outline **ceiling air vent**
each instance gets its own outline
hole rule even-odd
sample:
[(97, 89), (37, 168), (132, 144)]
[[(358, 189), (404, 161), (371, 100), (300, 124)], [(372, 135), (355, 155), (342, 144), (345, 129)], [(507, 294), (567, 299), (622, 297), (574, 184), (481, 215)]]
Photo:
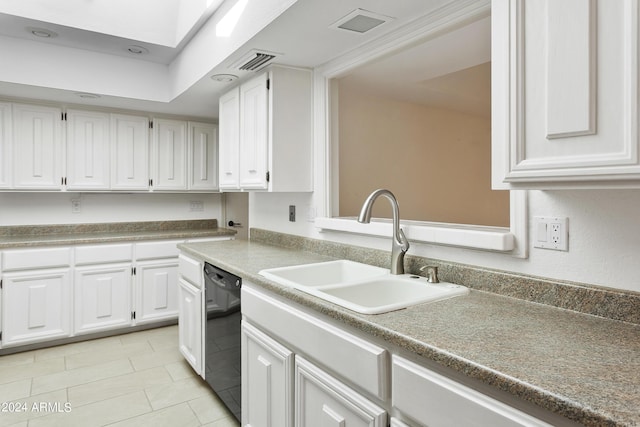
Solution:
[(331, 25), (330, 28), (337, 29), (346, 30), (358, 33), (364, 33), (373, 29), (389, 21), (393, 20), (393, 18), (361, 9), (356, 9), (336, 22)]
[(240, 70), (251, 71), (257, 71), (265, 66), (275, 58), (278, 54), (262, 51), (253, 50), (236, 62), (233, 67)]

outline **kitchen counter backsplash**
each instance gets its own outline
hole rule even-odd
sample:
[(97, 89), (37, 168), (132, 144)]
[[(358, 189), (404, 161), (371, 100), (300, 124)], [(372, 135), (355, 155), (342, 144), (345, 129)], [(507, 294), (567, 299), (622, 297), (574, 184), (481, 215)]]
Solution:
[(219, 228), (217, 219), (208, 219), (204, 220), (187, 220), (101, 223), (63, 224), (24, 226), (0, 226), (0, 249), (6, 248), (25, 247), (49, 245), (80, 244), (130, 240), (168, 239), (194, 238), (224, 236), (232, 236), (236, 234), (235, 230)]
[[(425, 265), (438, 266), (439, 280), (463, 285), (476, 290), (488, 292), (610, 319), (636, 324), (640, 324), (640, 293), (566, 281), (560, 281), (456, 263), (410, 255), (405, 256), (405, 268), (407, 273), (420, 274), (420, 268)], [(340, 258), (388, 268), (389, 264), (389, 252), (275, 232), (252, 228), (250, 234), (252, 241), (310, 252), (331, 254), (334, 258)]]

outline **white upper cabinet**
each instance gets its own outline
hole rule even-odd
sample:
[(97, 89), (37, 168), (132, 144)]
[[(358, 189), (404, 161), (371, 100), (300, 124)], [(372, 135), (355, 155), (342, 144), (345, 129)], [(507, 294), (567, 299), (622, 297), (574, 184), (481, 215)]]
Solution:
[(62, 115), (61, 108), (31, 105), (13, 104), (13, 135), (14, 165), (14, 181), (13, 186), (18, 189), (61, 189), (63, 185), (63, 170)]
[(278, 66), (273, 66), (266, 72), (240, 85), (220, 98), (220, 189), (263, 190), (289, 192), (312, 191), (312, 133), (311, 124), (312, 98), (311, 71)]
[(212, 191), (218, 189), (218, 157), (217, 126), (212, 124), (192, 122), (188, 122), (188, 153), (189, 159), (188, 163), (189, 177), (188, 189), (192, 190), (208, 190)]
[(152, 186), (154, 190), (187, 190), (187, 122), (183, 121), (162, 119), (153, 119), (152, 167), (152, 171), (153, 177)]
[(105, 113), (76, 110), (67, 110), (67, 182), (67, 190), (108, 190), (110, 183), (109, 174), (110, 120), (109, 115)]
[(0, 103), (0, 188), (9, 188), (11, 185), (11, 138), (12, 134), (11, 129), (12, 124), (11, 119), (11, 104), (5, 103)]
[(640, 166), (638, 130), (638, 63), (639, 17), (637, 0), (572, 0), (556, 1), (492, 0), (492, 94), (493, 188), (580, 188), (640, 186)]
[(240, 88), (236, 87), (219, 98), (219, 129), (220, 133), (219, 156), (219, 186), (221, 190), (240, 190), (239, 174), (240, 134)]
[(112, 147), (111, 164), (111, 189), (128, 190), (147, 190), (149, 186), (149, 118), (142, 116), (136, 116), (112, 114), (111, 119)]
[(240, 87), (240, 154), (239, 158), (240, 164), (240, 187), (246, 189), (268, 189), (267, 175), (268, 171), (268, 100), (268, 73), (264, 73), (247, 82)]

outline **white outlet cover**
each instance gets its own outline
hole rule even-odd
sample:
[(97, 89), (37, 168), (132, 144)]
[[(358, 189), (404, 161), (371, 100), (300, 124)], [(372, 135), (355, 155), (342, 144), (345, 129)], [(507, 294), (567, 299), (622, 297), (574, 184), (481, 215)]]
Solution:
[(569, 237), (568, 228), (568, 217), (537, 216), (533, 218), (533, 232), (532, 238), (534, 247), (538, 248), (564, 251), (568, 251), (568, 241)]

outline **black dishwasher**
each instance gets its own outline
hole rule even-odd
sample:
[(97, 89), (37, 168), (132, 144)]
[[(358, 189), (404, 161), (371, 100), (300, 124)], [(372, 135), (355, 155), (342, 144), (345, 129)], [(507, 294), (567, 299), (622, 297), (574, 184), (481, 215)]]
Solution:
[(205, 290), (205, 309), (206, 313), (205, 334), (205, 380), (211, 387), (221, 400), (240, 422), (241, 415), (241, 316), (240, 291), (242, 279), (235, 275), (206, 262), (204, 266)]

